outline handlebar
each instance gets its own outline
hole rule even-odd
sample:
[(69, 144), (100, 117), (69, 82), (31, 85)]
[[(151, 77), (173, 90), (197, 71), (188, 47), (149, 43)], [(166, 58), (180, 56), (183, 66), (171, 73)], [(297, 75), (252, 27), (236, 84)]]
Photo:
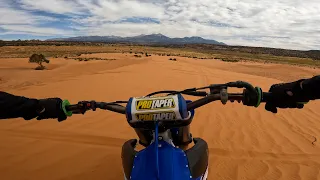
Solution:
[(96, 102), (94, 101), (86, 102), (86, 104), (82, 104), (85, 102), (83, 101), (77, 104), (66, 106), (66, 110), (69, 111), (70, 111), (75, 114), (84, 113), (84, 111), (88, 110), (90, 109), (95, 111), (96, 108), (103, 109), (103, 110), (107, 110), (115, 112), (122, 114), (126, 114), (126, 108), (123, 106), (118, 104), (103, 102)]
[[(126, 107), (116, 103), (99, 102), (91, 101), (82, 101), (77, 104), (65, 106), (66, 110), (71, 112), (75, 114), (83, 113), (88, 110), (92, 110), (95, 111), (97, 107), (98, 108), (100, 109), (107, 110), (115, 112), (122, 114), (126, 114)], [(223, 101), (223, 95), (219, 94), (211, 94), (207, 96), (194, 101), (187, 104), (187, 110), (190, 111), (214, 101), (220, 100)], [(227, 100), (232, 102), (234, 101), (243, 102), (243, 101), (245, 97), (244, 93), (227, 93)], [(270, 96), (271, 94), (272, 93), (263, 92), (261, 97), (260, 102), (266, 102)]]

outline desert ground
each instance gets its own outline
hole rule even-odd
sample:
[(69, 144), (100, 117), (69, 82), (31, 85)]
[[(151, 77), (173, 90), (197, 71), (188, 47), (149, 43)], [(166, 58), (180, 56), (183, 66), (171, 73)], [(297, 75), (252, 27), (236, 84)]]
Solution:
[[(18, 95), (36, 98), (59, 97), (63, 99), (68, 99), (72, 104), (82, 100), (113, 101), (118, 100), (127, 100), (133, 96), (141, 96), (154, 91), (172, 89), (180, 90), (193, 87), (198, 87), (215, 83), (221, 83), (238, 80), (244, 80), (262, 88), (267, 91), (272, 84), (305, 78), (320, 74), (320, 70), (311, 68), (277, 64), (270, 64), (243, 62), (234, 63), (208, 59), (193, 59), (182, 57), (176, 57), (178, 61), (169, 61), (167, 56), (156, 56), (136, 58), (132, 54), (110, 53), (101, 53), (80, 56), (87, 57), (109, 58), (116, 60), (87, 61), (87, 62), (61, 58), (48, 58), (52, 61), (47, 66), (48, 70), (40, 71), (34, 71), (35, 64), (28, 64), (28, 58), (0, 58), (0, 90)], [(194, 137), (200, 137), (208, 141), (210, 158), (209, 165), (209, 180), (272, 180), (276, 179), (287, 180), (320, 180), (320, 101), (308, 103), (304, 109), (280, 110), (278, 114), (273, 114), (264, 110), (263, 104), (257, 108), (244, 106), (237, 103), (223, 105), (219, 102), (215, 102), (196, 110), (196, 115), (191, 125), (191, 130)], [(37, 179), (56, 180), (100, 180), (104, 179), (113, 180), (123, 179), (121, 160), (121, 145), (130, 138), (137, 138), (134, 132), (128, 125), (124, 116), (106, 111), (98, 110), (94, 112), (88, 112), (84, 115), (75, 115), (60, 123), (56, 120), (26, 121), (20, 119), (0, 120), (0, 180), (33, 180)]]

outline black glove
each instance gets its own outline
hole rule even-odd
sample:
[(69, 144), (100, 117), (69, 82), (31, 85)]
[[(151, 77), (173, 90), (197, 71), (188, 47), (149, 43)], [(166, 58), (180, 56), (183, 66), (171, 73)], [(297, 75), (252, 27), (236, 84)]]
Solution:
[(273, 84), (268, 92), (271, 92), (271, 95), (266, 101), (265, 109), (270, 112), (277, 113), (277, 108), (298, 108), (300, 109), (304, 107), (303, 103), (307, 102), (309, 101), (303, 91), (303, 90), (300, 85), (303, 80), (293, 82), (289, 83)]
[(65, 120), (67, 117), (62, 108), (62, 100), (59, 98), (49, 98), (47, 99), (43, 99), (39, 100), (39, 104), (40, 108), (38, 114), (37, 120), (48, 119), (53, 119), (58, 118), (58, 120), (59, 122)]

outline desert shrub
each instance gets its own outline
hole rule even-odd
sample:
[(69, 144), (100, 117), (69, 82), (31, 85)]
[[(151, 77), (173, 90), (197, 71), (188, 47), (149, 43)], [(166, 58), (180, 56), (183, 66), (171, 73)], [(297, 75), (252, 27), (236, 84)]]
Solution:
[(168, 60), (176, 61), (176, 58), (171, 58)]
[(68, 59), (68, 56), (66, 56), (63, 58)]
[(99, 60), (117, 60), (115, 59), (101, 58), (92, 57), (90, 58), (73, 58), (74, 60), (83, 61)]
[(130, 51), (130, 54), (132, 54), (132, 51)]
[(42, 63), (49, 63), (50, 61), (45, 58), (44, 55), (40, 54), (41, 55), (37, 54), (32, 54), (29, 59), (29, 63), (37, 63), (39, 66), (35, 69), (37, 70), (41, 70), (45, 69), (45, 66), (42, 65)]
[(143, 56), (139, 55), (134, 55), (134, 57), (139, 57), (139, 58)]
[(225, 58), (221, 59), (222, 61), (227, 62), (239, 62), (239, 60), (233, 59), (228, 59)]

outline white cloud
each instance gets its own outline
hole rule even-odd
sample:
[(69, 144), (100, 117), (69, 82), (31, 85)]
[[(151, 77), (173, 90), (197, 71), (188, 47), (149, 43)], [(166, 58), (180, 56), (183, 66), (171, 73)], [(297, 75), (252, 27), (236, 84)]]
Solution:
[(75, 35), (73, 31), (64, 30), (55, 28), (37, 27), (30, 25), (2, 25), (1, 28), (5, 29), (8, 31), (7, 34), (26, 34), (38, 36), (51, 36), (55, 35), (66, 36), (70, 36)]
[(77, 14), (81, 14), (81, 12), (85, 9), (78, 4), (71, 0), (26, 0), (19, 0), (19, 3), (21, 3), (21, 7), (25, 9), (32, 10), (39, 10), (48, 12), (53, 13), (62, 14), (66, 13)]
[[(16, 11), (16, 10), (9, 7), (10, 6), (5, 6), (5, 4), (1, 4), (0, 7), (0, 26), (1, 28), (1, 24), (32, 24), (34, 25), (40, 22), (45, 21), (53, 21), (58, 20), (55, 18), (46, 16), (42, 16), (38, 15), (36, 16), (31, 14), (31, 13), (24, 11)], [(2, 2), (0, 1), (0, 3), (4, 3)]]
[[(0, 6), (0, 24), (23, 24), (34, 25), (35, 27), (29, 26), (28, 33), (45, 33), (46, 30), (36, 24), (50, 20), (50, 16), (43, 16), (31, 14), (34, 10), (54, 13), (58, 15), (65, 15), (69, 16), (73, 23), (72, 28), (76, 28), (76, 32), (55, 27), (49, 30), (48, 34), (56, 35), (69, 34), (92, 35), (115, 35), (128, 36), (153, 33), (161, 33), (171, 37), (200, 36), (210, 38), (230, 44), (242, 45), (263, 46), (299, 49), (320, 49), (319, 38), (320, 40), (320, 0), (314, 0), (305, 1), (301, 0), (204, 0), (199, 1), (191, 0), (37, 0), (37, 2), (30, 0), (15, 0), (20, 2), (20, 8), (9, 7), (9, 0), (0, 0), (5, 4)], [(160, 24), (148, 22), (146, 23), (122, 22), (121, 20), (135, 17), (152, 18), (158, 20)], [(13, 26), (5, 26), (0, 25), (3, 28), (13, 32)]]
[(163, 8), (151, 3), (147, 3), (136, 1), (127, 1), (123, 0), (117, 1), (108, 1), (100, 0), (97, 2), (99, 5), (92, 7), (88, 9), (91, 13), (93, 16), (97, 16), (104, 19), (105, 20), (115, 21), (122, 18), (129, 17), (139, 16), (140, 17), (161, 18), (164, 12)]

